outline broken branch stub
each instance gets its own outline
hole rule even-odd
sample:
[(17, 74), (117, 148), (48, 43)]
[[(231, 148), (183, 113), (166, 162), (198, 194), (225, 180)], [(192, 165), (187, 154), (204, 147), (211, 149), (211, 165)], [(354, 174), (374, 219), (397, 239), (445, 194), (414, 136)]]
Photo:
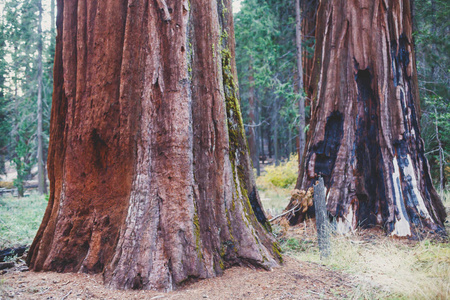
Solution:
[(321, 259), (329, 256), (331, 251), (330, 242), (330, 225), (329, 220), (327, 214), (325, 191), (324, 181), (322, 177), (320, 177), (314, 186), (314, 203), (316, 220), (316, 224), (320, 254)]

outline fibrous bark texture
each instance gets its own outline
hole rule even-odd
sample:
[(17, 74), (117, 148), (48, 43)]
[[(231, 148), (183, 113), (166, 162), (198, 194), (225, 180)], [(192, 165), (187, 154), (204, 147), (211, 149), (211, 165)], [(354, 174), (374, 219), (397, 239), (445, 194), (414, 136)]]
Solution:
[[(419, 127), (419, 102), (412, 32), (410, 0), (393, 1), (381, 0), (372, 1), (366, 0), (322, 0), (318, 6), (316, 32), (316, 44), (313, 71), (308, 90), (312, 98), (312, 117), (305, 155), (305, 163), (302, 167), (296, 188), (305, 190), (312, 185), (318, 175), (323, 176), (327, 190), (327, 210), (336, 219), (338, 231), (345, 232), (354, 229), (359, 225), (366, 227), (381, 226), (394, 236), (410, 236), (423, 229), (430, 231), (442, 231), (445, 218), (445, 210), (432, 184)], [(302, 220), (306, 215), (298, 212), (290, 220), (293, 225)]]
[(252, 173), (239, 106), (234, 53), (234, 37), (230, 1), (98, 0), (91, 1), (59, 0), (57, 24), (58, 31), (54, 72), (55, 76), (48, 165), (51, 188), (49, 203), (41, 226), (29, 252), (28, 263), (32, 270), (52, 270), (60, 272), (104, 272), (105, 283), (115, 288), (170, 290), (191, 279), (214, 277), (231, 265), (246, 264), (269, 268), (280, 259), (277, 245), (269, 233), (270, 226), (262, 209)]
[[(308, 47), (314, 48), (315, 40), (315, 34), (316, 22), (317, 8), (320, 0), (301, 0), (301, 27), (303, 44)], [(302, 47), (302, 65), (304, 74), (303, 75), (303, 83), (301, 83), (308, 97), (305, 99), (305, 103), (307, 106), (310, 105), (309, 93), (308, 89), (310, 80), (311, 80), (313, 67), (314, 63), (313, 55), (310, 53), (308, 53), (306, 47)]]

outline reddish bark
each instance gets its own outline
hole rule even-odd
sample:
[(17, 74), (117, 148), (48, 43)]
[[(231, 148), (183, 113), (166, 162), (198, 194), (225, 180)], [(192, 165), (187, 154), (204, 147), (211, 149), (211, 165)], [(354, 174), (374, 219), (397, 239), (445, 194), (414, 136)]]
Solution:
[[(389, 233), (399, 236), (410, 236), (420, 229), (444, 232), (445, 210), (432, 184), (419, 127), (419, 103), (414, 51), (412, 43), (412, 25), (410, 1), (366, 1), (322, 0), (319, 5), (317, 15), (315, 57), (309, 91), (313, 98), (312, 120), (307, 140), (306, 163), (302, 166), (296, 188), (303, 189), (310, 187), (319, 175), (323, 176), (327, 187), (327, 207), (331, 216), (336, 218), (338, 230), (345, 232), (359, 226), (382, 226)], [(291, 225), (300, 222), (306, 215), (297, 212), (291, 219)]]
[[(301, 28), (302, 30), (303, 42), (306, 46), (314, 48), (314, 42), (316, 21), (316, 17), (318, 4), (319, 0), (302, 0), (301, 4), (302, 18)], [(305, 102), (306, 106), (310, 105), (310, 101), (309, 86), (313, 68), (314, 60), (312, 55), (308, 53), (305, 47), (303, 47), (302, 56), (302, 64), (304, 72), (303, 81), (303, 86), (307, 95)]]
[(234, 58), (234, 37), (230, 1), (110, 1), (59, 1), (57, 24), (58, 31), (54, 72), (55, 76), (48, 165), (50, 181), (50, 199), (42, 224), (30, 249), (27, 261), (31, 269), (64, 272), (104, 273), (105, 283), (116, 288), (153, 289), (170, 290), (191, 279), (213, 277), (222, 273), (223, 269), (235, 264), (249, 264), (266, 268), (276, 265), (279, 255), (276, 244), (268, 231), (269, 227), (256, 190), (245, 139), (238, 98)]
[[(306, 143), (306, 133), (301, 133), (309, 122), (310, 117), (305, 113), (305, 106), (311, 106), (311, 91), (309, 88), (309, 84), (313, 67), (313, 58), (312, 56), (303, 45), (310, 47), (314, 47), (314, 39), (312, 39), (315, 33), (316, 17), (318, 2), (318, 0), (296, 0), (296, 32), (297, 54), (297, 60), (298, 70), (302, 70), (295, 79), (296, 83), (298, 80), (299, 89), (303, 89), (306, 95), (307, 96), (299, 101), (299, 131), (300, 133), (297, 142), (298, 143), (299, 169), (303, 163)], [(297, 50), (301, 49), (301, 53)], [(296, 84), (294, 88), (298, 88)], [(298, 43), (301, 39), (301, 44)]]

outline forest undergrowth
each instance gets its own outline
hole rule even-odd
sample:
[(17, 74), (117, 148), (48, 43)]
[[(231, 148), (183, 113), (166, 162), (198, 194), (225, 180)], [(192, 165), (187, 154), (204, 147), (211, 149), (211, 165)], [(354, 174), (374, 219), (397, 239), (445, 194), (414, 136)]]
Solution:
[[(450, 238), (437, 238), (433, 236), (426, 237), (421, 240), (398, 239), (386, 235), (380, 227), (368, 230), (360, 230), (344, 235), (334, 233), (331, 238), (332, 244), (332, 254), (326, 259), (321, 261), (318, 247), (314, 220), (309, 219), (300, 225), (291, 227), (286, 220), (277, 220), (273, 225), (274, 233), (280, 242), (285, 255), (289, 255), (299, 260), (323, 264), (334, 270), (340, 270), (353, 276), (355, 288), (352, 295), (352, 299), (450, 299)], [(263, 204), (272, 216), (280, 214), (289, 202), (290, 193), (296, 182), (291, 180), (297, 168), (295, 157), (277, 167), (269, 166), (257, 180)], [(443, 202), (450, 215), (450, 191), (445, 191)], [(446, 228), (449, 233), (450, 224), (447, 218)]]
[(32, 193), (22, 198), (10, 196), (0, 196), (0, 250), (6, 248), (24, 246), (30, 246), (42, 220), (43, 215), (48, 202), (46, 196), (40, 196), (36, 193)]

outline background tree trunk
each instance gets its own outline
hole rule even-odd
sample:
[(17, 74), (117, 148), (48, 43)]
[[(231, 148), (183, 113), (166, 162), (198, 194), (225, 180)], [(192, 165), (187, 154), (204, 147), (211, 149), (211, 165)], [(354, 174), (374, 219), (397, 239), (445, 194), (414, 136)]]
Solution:
[[(15, 71), (14, 84), (14, 114), (15, 116), (11, 139), (14, 140), (16, 149), (20, 141), (19, 129), (20, 123), (20, 118), (19, 105), (20, 107), (18, 92), (18, 81), (17, 76)], [(21, 159), (16, 150), (13, 157), (13, 160), (16, 166), (17, 173), (17, 177), (14, 183), (18, 193), (18, 197), (24, 197), (24, 173), (23, 169), (24, 167)]]
[(38, 62), (38, 78), (37, 82), (38, 86), (37, 103), (37, 147), (37, 155), (38, 177), (38, 193), (41, 195), (47, 192), (46, 185), (45, 172), (43, 148), (43, 122), (42, 99), (43, 77), (43, 67), (42, 63), (43, 59), (42, 51), (43, 53), (42, 20), (42, 2), (38, 1), (39, 18), (38, 21)]
[(439, 161), (439, 190), (441, 199), (443, 199), (444, 195), (444, 156), (442, 144), (439, 136), (438, 117), (438, 113), (436, 107), (434, 107), (435, 117), (435, 129), (436, 139), (438, 143)]
[[(418, 121), (420, 108), (419, 103), (414, 51), (412, 43), (412, 26), (410, 0), (396, 1), (355, 1), (333, 0), (320, 2), (317, 17), (315, 58), (310, 87), (314, 103), (305, 159), (296, 188), (308, 189), (318, 175), (323, 176), (327, 190), (327, 207), (330, 214), (336, 219), (338, 231), (345, 232), (351, 230), (359, 225), (367, 227), (380, 225), (392, 235), (409, 236), (422, 229), (442, 231), (446, 214), (443, 206), (432, 184), (428, 163), (425, 157)], [(290, 219), (292, 225), (302, 220), (305, 216), (299, 213)]]
[(58, 1), (57, 36), (54, 76), (54, 86), (48, 166), (50, 181), (50, 199), (42, 224), (30, 249), (27, 261), (31, 269), (70, 272), (104, 273), (105, 282), (113, 288), (153, 289), (170, 290), (191, 279), (214, 277), (231, 265), (246, 264), (269, 268), (280, 258), (277, 244), (268, 232), (270, 228), (260, 202), (253, 177), (238, 100), (234, 54), (234, 35), (230, 0), (216, 1), (197, 0), (193, 1)]
[(273, 127), (272, 126), (273, 138), (273, 142), (275, 165), (278, 166), (280, 162), (279, 151), (279, 144), (278, 127), (279, 123), (278, 113), (279, 107), (278, 103), (279, 99), (275, 99), (274, 108), (273, 110), (272, 121), (271, 123)]
[(55, 13), (56, 7), (55, 0), (51, 0), (50, 3), (50, 14), (51, 22), (50, 29), (53, 34), (56, 30), (56, 28), (55, 24), (56, 16), (56, 11)]
[[(260, 155), (262, 163), (264, 164), (267, 158), (266, 156), (265, 147), (265, 142), (264, 133), (266, 132), (265, 128), (267, 125), (261, 122), (261, 126), (259, 128), (260, 146)], [(262, 111), (262, 107), (260, 107), (261, 109)], [(259, 115), (261, 115), (260, 113)]]
[(267, 127), (266, 133), (268, 141), (268, 155), (271, 159), (273, 156), (273, 142), (271, 133), (272, 131), (271, 129), (274, 123), (273, 122), (273, 115), (270, 120), (271, 120), (271, 126), (269, 127)]
[(299, 155), (298, 157), (300, 166), (302, 163), (303, 156), (305, 145), (305, 102), (303, 90), (304, 86), (303, 75), (303, 69), (302, 65), (303, 61), (302, 56), (302, 33), (301, 26), (302, 22), (301, 11), (301, 5), (300, 0), (295, 0), (296, 18), (296, 37), (297, 59), (298, 85), (299, 101), (299, 144), (298, 151)]
[(258, 130), (259, 125), (257, 119), (258, 102), (255, 96), (255, 90), (254, 86), (255, 84), (253, 74), (252, 62), (252, 58), (250, 56), (249, 70), (248, 68), (249, 76), (249, 113), (250, 125), (248, 128), (248, 139), (249, 149), (254, 168), (256, 169), (258, 177), (260, 174), (259, 155)]

